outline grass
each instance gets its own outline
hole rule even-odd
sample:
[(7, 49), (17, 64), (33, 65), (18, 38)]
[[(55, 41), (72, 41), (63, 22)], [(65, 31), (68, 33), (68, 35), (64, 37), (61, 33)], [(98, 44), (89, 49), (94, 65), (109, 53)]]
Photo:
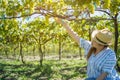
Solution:
[(25, 64), (22, 64), (21, 62), (13, 60), (5, 60), (1, 59), (0, 62), (0, 80), (81, 80), (86, 77), (86, 64), (85, 60), (72, 60), (74, 59), (64, 60), (59, 61), (57, 60), (45, 60), (44, 59), (43, 66), (41, 66), (40, 67), (39, 62), (35, 61), (31, 62), (30, 61)]

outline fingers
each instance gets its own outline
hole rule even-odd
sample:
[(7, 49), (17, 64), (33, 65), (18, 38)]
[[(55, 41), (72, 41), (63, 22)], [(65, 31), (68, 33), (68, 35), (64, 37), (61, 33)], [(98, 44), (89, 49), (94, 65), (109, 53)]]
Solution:
[(63, 27), (69, 26), (69, 24), (62, 19), (60, 18), (55, 18), (56, 22), (63, 25)]
[(55, 18), (56, 22), (58, 23), (62, 23), (62, 19), (58, 18)]

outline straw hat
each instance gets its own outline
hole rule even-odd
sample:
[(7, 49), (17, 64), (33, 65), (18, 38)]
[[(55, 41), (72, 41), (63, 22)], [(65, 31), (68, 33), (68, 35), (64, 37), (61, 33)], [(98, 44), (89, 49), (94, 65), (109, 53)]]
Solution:
[(102, 30), (96, 30), (92, 32), (92, 40), (96, 41), (98, 44), (105, 45), (111, 45), (112, 41), (112, 34), (108, 29), (104, 29)]

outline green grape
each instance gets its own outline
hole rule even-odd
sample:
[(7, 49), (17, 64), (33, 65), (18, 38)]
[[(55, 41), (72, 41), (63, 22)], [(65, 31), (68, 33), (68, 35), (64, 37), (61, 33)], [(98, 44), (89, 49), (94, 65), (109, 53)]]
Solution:
[(7, 16), (12, 16), (13, 15), (11, 11), (10, 12), (6, 12)]
[(34, 8), (32, 6), (30, 9), (30, 13), (33, 13), (34, 12)]
[(49, 16), (45, 16), (46, 21), (47, 25), (49, 22)]
[(87, 4), (91, 3), (92, 0), (83, 0), (86, 1)]
[(100, 5), (100, 0), (94, 0), (92, 1), (98, 5)]
[(73, 14), (76, 16), (78, 16), (80, 14), (79, 11), (75, 11)]
[(5, 26), (5, 30), (8, 30), (8, 26)]
[(120, 0), (117, 0), (118, 3), (120, 3)]
[(93, 4), (89, 4), (88, 7), (89, 11), (93, 14), (95, 9)]
[(31, 1), (30, 0), (26, 0), (26, 4), (29, 4)]
[(30, 7), (34, 7), (34, 2), (31, 2), (29, 3)]
[(6, 0), (2, 0), (2, 2), (1, 7), (6, 8), (7, 6), (7, 1)]
[(103, 8), (106, 9), (110, 7), (110, 0), (104, 0), (104, 3)]
[(99, 5), (100, 5), (100, 0), (96, 0), (96, 4)]

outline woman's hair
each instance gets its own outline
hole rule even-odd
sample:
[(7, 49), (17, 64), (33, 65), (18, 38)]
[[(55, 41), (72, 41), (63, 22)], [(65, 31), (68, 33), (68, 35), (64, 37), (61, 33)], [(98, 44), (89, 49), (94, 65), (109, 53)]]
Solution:
[[(96, 49), (95, 47), (91, 47), (87, 55), (87, 61), (89, 59), (92, 54), (93, 53), (97, 50)], [(108, 47), (108, 45), (103, 46), (106, 47)]]
[(91, 47), (87, 55), (87, 61), (89, 58), (92, 54), (92, 53), (96, 51), (96, 48), (95, 47)]

